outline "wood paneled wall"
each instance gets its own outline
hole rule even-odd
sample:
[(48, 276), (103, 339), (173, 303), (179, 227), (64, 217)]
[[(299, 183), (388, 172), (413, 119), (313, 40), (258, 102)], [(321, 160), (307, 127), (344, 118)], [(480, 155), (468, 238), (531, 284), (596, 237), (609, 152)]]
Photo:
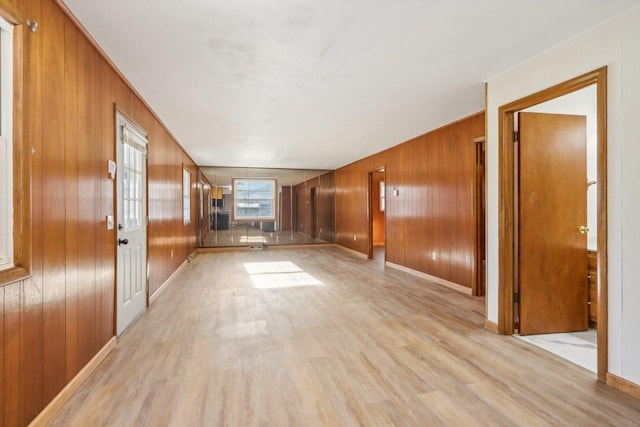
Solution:
[[(366, 254), (368, 250), (368, 224), (367, 199), (368, 173), (386, 166), (386, 257), (387, 261), (470, 287), (472, 283), (475, 253), (473, 200), (475, 161), (475, 144), (472, 139), (484, 135), (484, 113), (480, 113), (418, 137), (394, 147), (341, 168), (335, 172), (336, 192), (336, 243)], [(398, 195), (394, 198), (393, 190), (398, 190)], [(435, 251), (436, 260), (431, 259)]]
[(294, 187), (294, 203), (297, 203), (296, 210), (297, 215), (294, 215), (294, 221), (297, 217), (296, 231), (312, 236), (312, 232), (311, 228), (312, 224), (311, 209), (311, 189), (315, 187), (316, 199), (316, 225), (317, 237), (330, 242), (334, 242), (335, 206), (334, 190), (335, 184), (334, 172), (329, 172), (313, 178), (299, 184)]
[[(115, 107), (149, 132), (148, 184), (149, 188), (149, 289), (152, 294), (195, 248), (197, 227), (196, 169), (194, 163), (143, 103), (94, 48), (74, 24), (52, 0), (1, 0), (0, 7), (39, 23), (38, 32), (32, 33), (20, 25), (24, 41), (22, 54), (24, 102), (22, 121), (25, 143), (34, 150), (31, 160), (31, 278), (0, 287), (0, 426), (22, 426), (28, 424), (114, 335), (115, 232), (106, 230), (106, 215), (115, 214), (114, 185), (107, 172), (107, 161), (115, 158)], [(182, 220), (182, 165), (192, 172), (192, 223), (185, 227)]]

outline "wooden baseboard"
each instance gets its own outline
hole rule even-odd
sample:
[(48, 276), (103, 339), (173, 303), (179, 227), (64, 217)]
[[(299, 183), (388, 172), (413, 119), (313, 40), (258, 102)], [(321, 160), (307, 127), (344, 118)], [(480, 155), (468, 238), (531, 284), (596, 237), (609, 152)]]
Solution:
[(355, 250), (339, 244), (335, 244), (333, 245), (359, 258), (362, 258), (367, 259), (367, 254), (365, 254)]
[(187, 258), (167, 279), (149, 298), (149, 306), (154, 303), (160, 294), (167, 288), (170, 283), (174, 278), (187, 264), (189, 261)]
[(437, 277), (415, 270), (409, 268), (404, 266), (392, 263), (387, 261), (385, 264), (390, 267), (400, 270), (446, 287), (468, 295), (472, 294), (471, 288)]
[(44, 427), (55, 417), (65, 404), (98, 366), (109, 354), (115, 347), (117, 343), (117, 337), (112, 337), (107, 343), (78, 373), (39, 414), (29, 425), (29, 427)]
[(606, 384), (613, 388), (618, 390), (635, 398), (640, 400), (640, 385), (634, 383), (611, 373), (606, 373)]
[(498, 324), (491, 321), (487, 319), (485, 319), (484, 322), (484, 328), (492, 332), (497, 334), (498, 332)]

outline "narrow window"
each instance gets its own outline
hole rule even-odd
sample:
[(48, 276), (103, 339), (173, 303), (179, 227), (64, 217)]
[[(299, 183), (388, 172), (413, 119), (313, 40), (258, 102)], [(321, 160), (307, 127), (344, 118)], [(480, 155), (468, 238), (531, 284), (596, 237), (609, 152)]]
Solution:
[(380, 201), (379, 205), (380, 207), (380, 211), (385, 211), (385, 204), (386, 206), (385, 197), (385, 182), (380, 180), (379, 185), (380, 197), (379, 195)]
[(186, 225), (191, 223), (191, 193), (190, 189), (191, 185), (191, 174), (187, 169), (183, 169), (183, 223)]
[(0, 270), (14, 267), (13, 246), (13, 159), (12, 118), (13, 104), (12, 93), (13, 89), (12, 60), (12, 55), (13, 42), (12, 38), (13, 26), (0, 17)]

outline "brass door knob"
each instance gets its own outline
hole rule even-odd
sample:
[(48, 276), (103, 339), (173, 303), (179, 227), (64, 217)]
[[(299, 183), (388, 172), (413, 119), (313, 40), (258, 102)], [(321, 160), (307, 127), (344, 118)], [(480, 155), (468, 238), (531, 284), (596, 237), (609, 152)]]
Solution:
[(583, 225), (579, 227), (579, 231), (581, 234), (585, 234), (589, 232), (590, 231), (589, 227)]

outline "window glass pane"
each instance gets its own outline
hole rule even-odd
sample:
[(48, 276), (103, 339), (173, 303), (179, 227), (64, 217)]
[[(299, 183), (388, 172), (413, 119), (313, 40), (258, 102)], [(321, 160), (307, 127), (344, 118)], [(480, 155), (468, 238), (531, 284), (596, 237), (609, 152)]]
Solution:
[(275, 195), (276, 181), (273, 179), (234, 179), (234, 186), (233, 190), (234, 198), (234, 218), (240, 220), (275, 220), (276, 215), (275, 208)]

